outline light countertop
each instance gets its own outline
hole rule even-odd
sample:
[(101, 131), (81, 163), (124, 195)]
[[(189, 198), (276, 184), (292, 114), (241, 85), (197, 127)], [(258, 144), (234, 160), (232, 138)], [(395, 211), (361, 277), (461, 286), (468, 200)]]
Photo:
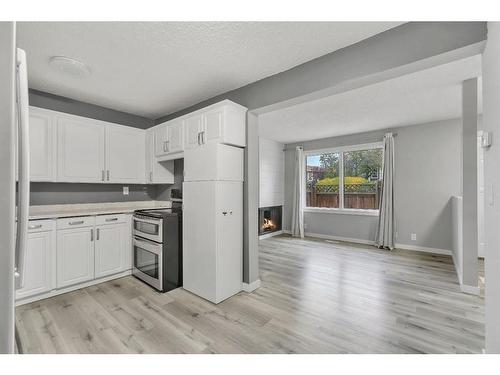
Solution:
[(132, 202), (95, 203), (79, 204), (47, 205), (30, 206), (29, 215), (30, 220), (49, 219), (78, 216), (87, 216), (109, 214), (128, 213), (132, 213), (136, 210), (142, 209), (171, 208), (171, 201), (134, 201)]

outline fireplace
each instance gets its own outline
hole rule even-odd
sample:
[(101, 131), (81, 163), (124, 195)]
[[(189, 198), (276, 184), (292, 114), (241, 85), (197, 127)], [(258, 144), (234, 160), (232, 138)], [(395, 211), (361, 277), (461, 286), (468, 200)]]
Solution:
[(259, 208), (259, 235), (263, 235), (283, 230), (282, 229), (282, 206), (275, 206), (271, 207), (267, 207)]

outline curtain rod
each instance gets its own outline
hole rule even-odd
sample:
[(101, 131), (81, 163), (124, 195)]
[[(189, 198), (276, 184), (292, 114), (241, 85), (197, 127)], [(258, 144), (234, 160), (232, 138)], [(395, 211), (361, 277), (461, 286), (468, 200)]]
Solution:
[[(293, 148), (298, 147), (302, 147), (304, 150), (304, 145), (302, 144), (297, 144), (299, 145), (295, 145)], [(393, 137), (394, 137), (398, 136), (398, 132), (392, 132)], [(351, 145), (349, 144), (351, 143), (347, 144), (342, 143), (338, 145), (341, 146), (346, 146)], [(291, 149), (291, 148), (288, 148), (285, 146), (286, 147), (281, 150), (284, 151)], [(366, 143), (364, 140), (361, 140), (359, 144)], [(311, 142), (315, 141), (319, 141), (317, 140), (312, 140)], [(382, 141), (383, 139), (384, 137), (382, 137)], [(352, 144), (355, 145), (357, 144)], [(385, 134), (383, 135), (385, 136)]]

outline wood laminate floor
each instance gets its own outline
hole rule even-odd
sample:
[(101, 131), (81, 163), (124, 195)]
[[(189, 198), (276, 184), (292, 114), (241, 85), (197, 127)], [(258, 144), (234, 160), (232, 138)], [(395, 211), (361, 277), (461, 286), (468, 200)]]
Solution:
[(362, 245), (310, 239), (300, 240), (285, 235), (260, 241), (261, 288), (250, 294), (243, 292), (216, 306), (182, 289), (160, 294), (133, 277), (127, 277), (18, 307), (16, 313), (16, 321), (24, 352), (31, 353), (480, 353), (484, 345), (484, 302), (482, 296), (474, 296), (461, 293), (450, 257), (398, 250), (389, 252)]

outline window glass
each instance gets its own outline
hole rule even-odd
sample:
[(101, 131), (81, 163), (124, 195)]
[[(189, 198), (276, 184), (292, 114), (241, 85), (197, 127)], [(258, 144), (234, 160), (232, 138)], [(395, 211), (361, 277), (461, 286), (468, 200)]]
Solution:
[(324, 153), (316, 155), (308, 155), (306, 158), (306, 207), (312, 207), (339, 208), (339, 189), (340, 153)]
[(344, 208), (353, 209), (378, 209), (379, 205), (382, 179), (382, 149), (378, 148), (376, 149), (360, 150), (344, 152), (343, 157), (344, 185)]

